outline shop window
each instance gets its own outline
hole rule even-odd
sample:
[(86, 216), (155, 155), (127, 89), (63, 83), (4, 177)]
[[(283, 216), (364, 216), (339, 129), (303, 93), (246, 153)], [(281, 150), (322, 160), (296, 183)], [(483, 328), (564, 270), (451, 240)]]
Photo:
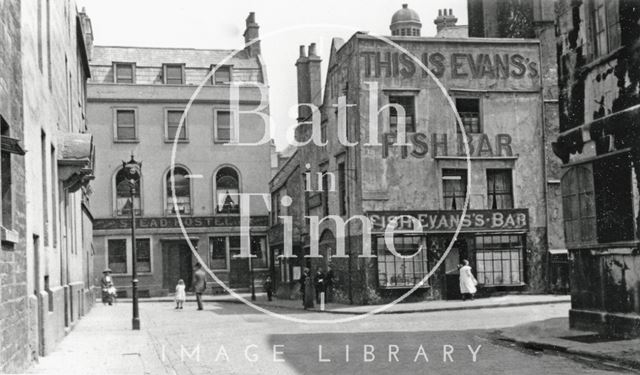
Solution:
[(215, 178), (216, 180), (216, 192), (217, 212), (220, 213), (236, 214), (240, 213), (239, 196), (239, 179), (237, 171), (230, 167), (222, 167), (217, 173)]
[[(476, 133), (482, 133), (481, 119), (480, 114), (480, 98), (456, 98), (455, 101), (457, 110), (462, 122), (465, 133), (471, 134)], [(457, 133), (461, 133), (460, 127), (456, 124)]]
[(210, 268), (213, 270), (225, 270), (228, 268), (227, 259), (227, 237), (212, 237), (209, 239), (210, 253)]
[[(414, 256), (410, 258), (401, 258), (396, 256), (389, 251), (382, 235), (376, 238), (379, 286), (383, 288), (389, 288), (400, 287), (409, 288), (414, 286), (420, 282), (428, 273), (427, 252), (424, 250), (425, 236), (411, 236), (395, 235), (394, 240), (395, 249), (398, 253), (405, 256)], [(420, 250), (417, 255), (413, 255)], [(428, 286), (425, 282), (424, 286)]]
[[(177, 136), (178, 140), (187, 140), (187, 131), (186, 133), (187, 125), (187, 120), (184, 121), (181, 128), (178, 126), (180, 125), (180, 121), (184, 113), (184, 110), (167, 110), (165, 118), (165, 140), (173, 142)], [(178, 128), (180, 128), (180, 132), (178, 133)]]
[(568, 170), (562, 178), (562, 184), (563, 214), (565, 238), (568, 244), (588, 243), (596, 241), (596, 216), (594, 192), (592, 169), (590, 165), (575, 166)]
[(463, 169), (444, 169), (442, 173), (444, 209), (447, 210), (461, 210), (463, 209), (467, 191), (467, 170)]
[(137, 272), (147, 273), (151, 272), (151, 260), (150, 239), (136, 239), (136, 266)]
[(215, 70), (213, 78), (213, 83), (217, 85), (218, 84), (227, 84), (231, 82), (231, 67), (227, 66), (220, 66)]
[(251, 236), (250, 241), (250, 251), (252, 256), (255, 256), (252, 261), (252, 267), (255, 269), (260, 269), (267, 268), (268, 264), (267, 263), (266, 238), (266, 237), (255, 236)]
[(135, 110), (131, 109), (115, 109), (116, 140), (121, 141), (129, 141), (137, 139), (136, 122), (136, 117)]
[[(116, 215), (121, 216), (131, 215), (132, 206), (135, 210), (135, 215), (141, 215), (141, 185), (140, 177), (134, 180), (128, 180), (127, 178), (125, 169), (120, 169), (115, 177)], [(131, 183), (134, 183), (133, 203), (131, 197)]]
[(134, 70), (135, 72), (134, 64), (130, 63), (114, 63), (114, 73), (115, 83), (128, 83), (130, 84), (135, 83)]
[(477, 279), (479, 283), (485, 286), (514, 286), (523, 285), (523, 254), (522, 235), (485, 235), (485, 236), (475, 236), (476, 256), (476, 267)]
[(405, 129), (407, 133), (415, 133), (415, 97), (404, 95), (402, 96), (389, 96), (389, 104), (391, 104), (389, 111), (389, 120), (390, 132), (397, 132), (398, 124), (400, 116), (396, 106), (401, 106), (404, 110)]
[(231, 111), (221, 110), (215, 110), (215, 141), (219, 143), (230, 143), (234, 138), (233, 132), (232, 113)]
[(114, 274), (127, 274), (127, 239), (109, 239), (108, 242), (108, 266)]
[(487, 169), (488, 207), (493, 210), (500, 209), (511, 209), (514, 207), (513, 200), (512, 171), (509, 169)]
[(172, 176), (171, 170), (167, 172), (165, 180), (166, 188), (166, 205), (165, 209), (167, 214), (191, 214), (191, 197), (189, 173), (184, 167), (174, 167)]
[(178, 85), (184, 84), (184, 66), (180, 64), (164, 64), (164, 70), (165, 84), (169, 84)]

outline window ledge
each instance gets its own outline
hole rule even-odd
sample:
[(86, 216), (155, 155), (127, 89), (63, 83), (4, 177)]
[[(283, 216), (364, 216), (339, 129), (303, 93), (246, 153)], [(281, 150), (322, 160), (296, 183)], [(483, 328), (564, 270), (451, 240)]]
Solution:
[(3, 242), (9, 242), (14, 244), (18, 243), (19, 239), (19, 235), (17, 231), (5, 228), (0, 226), (0, 240)]
[[(177, 143), (190, 143), (190, 140), (188, 139), (179, 139), (178, 138)], [(173, 139), (169, 139), (165, 138), (164, 142), (170, 144), (174, 143), (176, 141)]]
[(128, 140), (120, 139), (114, 139), (114, 143), (138, 143), (140, 142), (139, 139), (132, 139)]

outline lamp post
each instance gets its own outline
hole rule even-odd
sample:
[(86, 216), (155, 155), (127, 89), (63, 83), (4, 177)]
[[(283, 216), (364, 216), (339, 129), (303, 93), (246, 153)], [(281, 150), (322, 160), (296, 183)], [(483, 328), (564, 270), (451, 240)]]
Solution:
[(140, 324), (138, 302), (138, 290), (137, 267), (136, 234), (135, 233), (136, 228), (135, 221), (135, 206), (134, 201), (136, 185), (136, 181), (140, 181), (141, 173), (141, 163), (134, 160), (134, 157), (132, 153), (130, 162), (123, 162), (123, 167), (130, 186), (131, 212), (131, 230), (132, 252), (132, 302), (133, 306), (132, 329), (135, 330), (140, 330)]

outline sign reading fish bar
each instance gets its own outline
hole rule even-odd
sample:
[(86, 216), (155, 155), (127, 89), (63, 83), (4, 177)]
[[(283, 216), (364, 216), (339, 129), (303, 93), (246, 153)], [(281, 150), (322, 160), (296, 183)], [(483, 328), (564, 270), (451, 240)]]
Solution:
[(467, 210), (464, 216), (461, 211), (374, 211), (365, 213), (373, 225), (372, 232), (384, 232), (389, 223), (397, 222), (390, 227), (398, 231), (416, 231), (420, 228), (414, 228), (414, 218), (421, 222), (423, 232), (432, 232), (436, 233), (449, 232), (455, 232), (461, 223), (461, 232), (497, 231), (512, 230), (526, 231), (529, 227), (529, 220), (528, 209), (510, 209), (506, 210)]

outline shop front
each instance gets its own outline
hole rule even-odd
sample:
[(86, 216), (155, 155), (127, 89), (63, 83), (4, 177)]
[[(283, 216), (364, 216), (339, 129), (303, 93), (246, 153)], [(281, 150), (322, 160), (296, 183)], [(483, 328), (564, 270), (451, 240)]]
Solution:
[[(529, 230), (529, 215), (527, 209), (509, 209), (505, 210), (467, 210), (463, 216), (461, 211), (384, 211), (368, 212), (367, 215), (373, 224), (373, 234), (377, 257), (378, 288), (382, 291), (405, 290), (420, 285), (430, 299), (460, 299), (460, 294), (458, 283), (458, 267), (464, 259), (468, 260), (479, 283), (481, 294), (488, 294), (498, 291), (510, 291), (519, 289), (526, 285), (525, 265), (526, 253), (526, 236)], [(431, 275), (424, 283), (420, 282), (431, 273)]]

